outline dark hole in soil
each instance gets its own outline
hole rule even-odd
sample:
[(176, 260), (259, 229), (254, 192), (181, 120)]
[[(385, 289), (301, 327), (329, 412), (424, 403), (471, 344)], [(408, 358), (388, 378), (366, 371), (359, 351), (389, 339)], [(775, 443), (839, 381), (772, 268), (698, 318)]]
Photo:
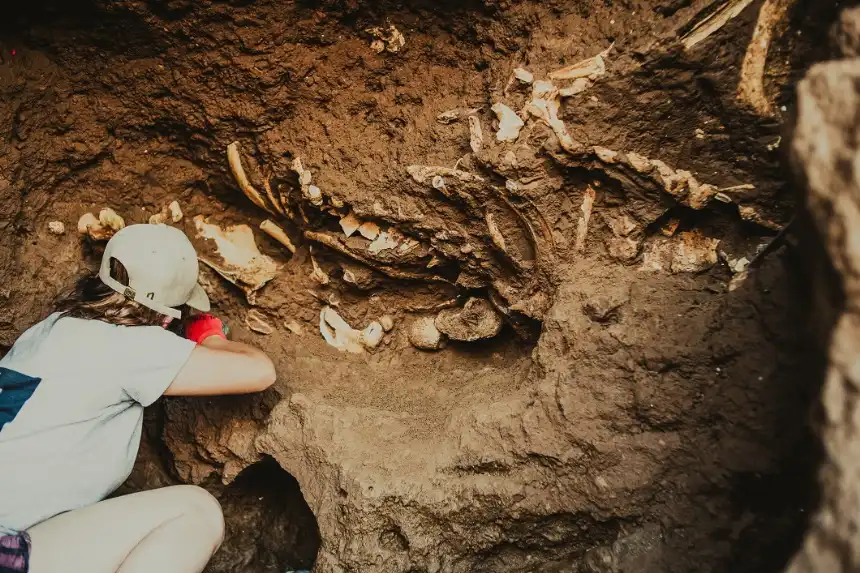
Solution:
[(247, 468), (218, 496), (224, 512), (227, 529), (225, 543), (206, 568), (209, 573), (282, 573), (289, 570), (311, 570), (321, 543), (316, 519), (304, 499), (297, 480), (280, 466), (274, 459), (267, 458)]

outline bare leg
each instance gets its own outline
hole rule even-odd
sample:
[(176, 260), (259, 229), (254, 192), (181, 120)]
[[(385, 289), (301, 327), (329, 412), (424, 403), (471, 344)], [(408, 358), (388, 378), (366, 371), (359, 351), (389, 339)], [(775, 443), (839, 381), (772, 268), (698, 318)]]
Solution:
[(59, 573), (67, 571), (86, 571), (90, 573), (200, 573), (222, 542), (224, 530), (223, 518), (217, 501), (203, 489), (193, 486), (175, 486), (128, 495), (104, 501), (94, 505), (57, 516), (31, 528), (32, 548), (30, 573)]

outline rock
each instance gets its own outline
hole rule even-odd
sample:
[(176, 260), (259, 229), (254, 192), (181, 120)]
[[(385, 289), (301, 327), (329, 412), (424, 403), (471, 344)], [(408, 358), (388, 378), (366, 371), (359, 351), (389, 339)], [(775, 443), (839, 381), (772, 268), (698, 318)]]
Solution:
[(642, 270), (651, 271), (667, 271), (672, 273), (691, 272), (702, 272), (714, 266), (718, 260), (717, 248), (720, 240), (707, 237), (696, 231), (678, 233), (677, 237), (668, 238), (662, 237), (656, 238), (649, 243), (643, 255)]
[(387, 314), (380, 317), (379, 321), (385, 332), (390, 332), (394, 327), (394, 318), (390, 315)]
[(384, 52), (395, 53), (399, 51), (405, 44), (405, 39), (403, 35), (394, 25), (390, 25), (387, 29), (378, 27), (368, 28), (365, 31), (371, 34), (374, 38), (370, 46), (373, 51), (379, 54)]
[(369, 240), (373, 241), (379, 237), (380, 233), (380, 229), (378, 224), (371, 221), (367, 221), (360, 224), (358, 228), (359, 233), (364, 237)]
[(370, 268), (364, 265), (345, 261), (341, 261), (340, 265), (343, 270), (343, 280), (361, 290), (369, 290), (376, 287), (378, 284), (377, 274)]
[[(860, 569), (860, 538), (857, 534), (857, 514), (860, 495), (860, 457), (857, 453), (860, 430), (860, 402), (856, 398), (860, 377), (857, 359), (860, 354), (860, 225), (860, 172), (857, 168), (860, 144), (856, 134), (860, 123), (860, 60), (855, 58), (815, 64), (799, 84), (797, 92), (797, 115), (791, 146), (791, 160), (808, 192), (805, 203), (820, 238), (807, 237), (809, 243), (820, 240), (830, 257), (817, 257), (818, 251), (811, 251), (807, 257), (813, 279), (809, 284), (817, 290), (810, 316), (814, 318), (808, 340), (824, 341), (818, 351), (828, 358), (827, 369), (819, 376), (823, 382), (818, 429), (826, 453), (820, 471), (822, 487), (817, 515), (810, 517), (805, 541), (787, 569), (787, 573), (810, 573), (822, 571), (845, 573)], [(835, 298), (828, 293), (844, 292), (845, 300)], [(860, 45), (859, 34), (851, 38), (850, 45)]]
[(430, 317), (422, 317), (411, 324), (408, 334), (408, 338), (411, 344), (417, 348), (423, 350), (438, 350), (444, 347), (445, 343), (445, 337), (437, 328), (435, 324), (435, 319)]
[(614, 290), (609, 286), (607, 291), (593, 296), (583, 303), (583, 310), (590, 320), (600, 323), (605, 323), (613, 321), (617, 316), (617, 310), (629, 301), (629, 293), (623, 289)]
[(477, 298), (470, 298), (462, 308), (446, 309), (440, 312), (435, 321), (438, 330), (453, 340), (462, 341), (473, 341), (495, 337), (502, 328), (503, 322), (502, 317), (488, 300)]
[(65, 227), (63, 223), (59, 221), (52, 221), (48, 223), (48, 228), (51, 233), (55, 235), (63, 235), (65, 232)]

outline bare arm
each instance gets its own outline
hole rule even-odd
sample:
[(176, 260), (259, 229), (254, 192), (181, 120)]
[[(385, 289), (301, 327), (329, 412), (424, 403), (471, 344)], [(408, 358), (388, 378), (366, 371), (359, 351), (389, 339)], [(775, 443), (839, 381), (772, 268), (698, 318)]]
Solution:
[(192, 352), (189, 359), (166, 390), (164, 395), (179, 396), (207, 396), (250, 393), (264, 390), (272, 385), (276, 378), (275, 368), (270, 358), (260, 350), (245, 344), (212, 336), (202, 341)]

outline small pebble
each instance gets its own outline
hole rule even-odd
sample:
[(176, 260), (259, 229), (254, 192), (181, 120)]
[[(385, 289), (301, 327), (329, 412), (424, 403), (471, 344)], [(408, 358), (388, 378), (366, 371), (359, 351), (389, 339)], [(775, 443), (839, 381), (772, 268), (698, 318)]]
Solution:
[(63, 223), (59, 221), (52, 221), (48, 223), (48, 228), (51, 233), (57, 235), (63, 235), (65, 232), (65, 227)]

